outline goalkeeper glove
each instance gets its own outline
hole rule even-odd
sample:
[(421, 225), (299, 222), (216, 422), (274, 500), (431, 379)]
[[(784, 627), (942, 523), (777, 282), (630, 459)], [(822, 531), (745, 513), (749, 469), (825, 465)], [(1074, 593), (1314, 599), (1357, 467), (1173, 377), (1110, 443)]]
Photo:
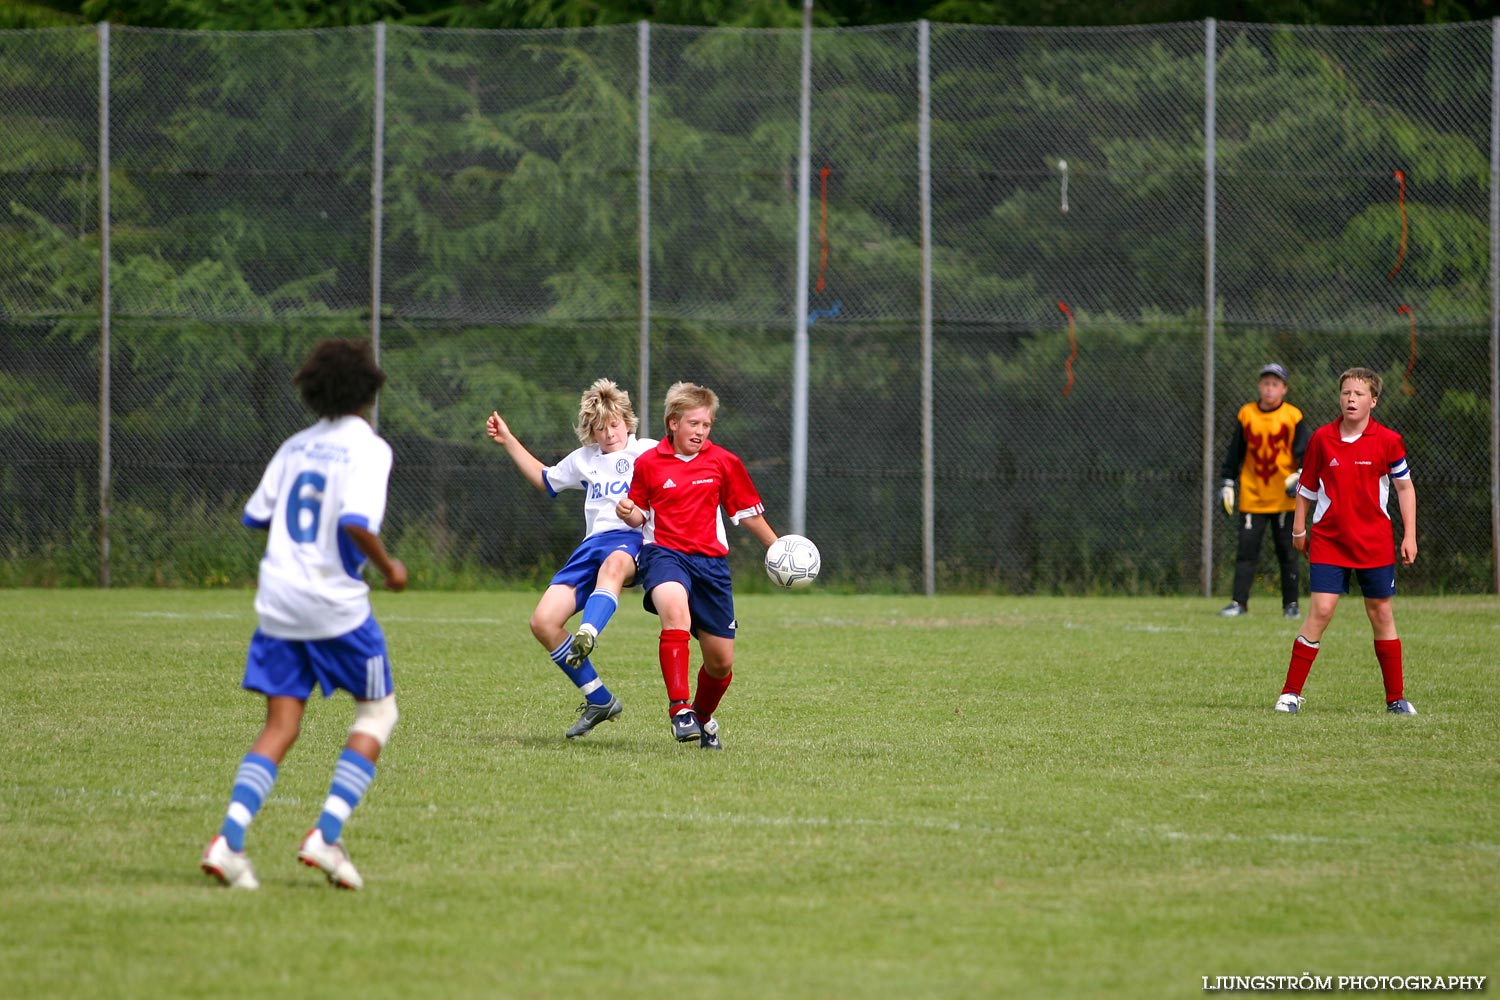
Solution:
[(1225, 479), (1222, 483), (1222, 487), (1220, 493), (1221, 503), (1226, 515), (1233, 517), (1235, 513), (1235, 503), (1234, 484), (1233, 480)]
[(1285, 491), (1288, 496), (1296, 496), (1300, 481), (1300, 471), (1291, 474), (1287, 479), (1285, 485)]

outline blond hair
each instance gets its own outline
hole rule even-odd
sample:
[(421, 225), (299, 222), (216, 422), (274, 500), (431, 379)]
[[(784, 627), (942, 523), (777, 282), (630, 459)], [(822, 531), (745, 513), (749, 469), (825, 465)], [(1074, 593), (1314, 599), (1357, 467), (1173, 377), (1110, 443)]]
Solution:
[(711, 417), (716, 416), (719, 406), (719, 399), (712, 390), (694, 383), (685, 381), (674, 383), (668, 390), (665, 400), (664, 426), (670, 428), (671, 421), (679, 419), (689, 410), (705, 407), (709, 409)]
[(1354, 367), (1343, 372), (1339, 379), (1340, 388), (1345, 381), (1352, 378), (1364, 381), (1368, 384), (1372, 398), (1380, 398), (1383, 382), (1381, 375), (1370, 369), (1362, 367)]
[(602, 427), (612, 418), (619, 418), (633, 435), (637, 429), (638, 423), (628, 392), (622, 389), (612, 380), (601, 378), (595, 382), (581, 395), (576, 432), (581, 444), (594, 443), (596, 429)]

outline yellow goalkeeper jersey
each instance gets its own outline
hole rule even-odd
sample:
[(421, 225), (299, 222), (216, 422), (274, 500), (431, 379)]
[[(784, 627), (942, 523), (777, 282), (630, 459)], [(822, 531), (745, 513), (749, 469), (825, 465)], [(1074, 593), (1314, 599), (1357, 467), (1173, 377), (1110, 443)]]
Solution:
[(1287, 402), (1270, 411), (1263, 411), (1255, 401), (1244, 405), (1237, 413), (1237, 432), (1231, 441), (1222, 478), (1238, 480), (1240, 510), (1245, 513), (1273, 514), (1293, 510), (1296, 498), (1285, 493), (1286, 478), (1299, 469), (1308, 438), (1301, 410)]

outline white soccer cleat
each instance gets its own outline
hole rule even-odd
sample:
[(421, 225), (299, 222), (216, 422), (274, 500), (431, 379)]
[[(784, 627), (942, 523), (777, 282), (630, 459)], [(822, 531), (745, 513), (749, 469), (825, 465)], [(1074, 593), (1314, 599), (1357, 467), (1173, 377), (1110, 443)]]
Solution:
[(1280, 695), (1274, 707), (1274, 711), (1293, 714), (1297, 714), (1306, 700), (1301, 696), (1288, 692)]
[(230, 849), (224, 836), (220, 834), (213, 839), (205, 850), (199, 866), (204, 872), (217, 878), (223, 885), (236, 889), (256, 890), (260, 887), (250, 860), (244, 852), (236, 852)]
[(330, 845), (326, 842), (320, 829), (314, 827), (305, 837), (299, 849), (298, 858), (303, 864), (320, 869), (325, 873), (330, 883), (341, 888), (356, 890), (362, 887), (363, 881), (344, 849), (341, 840)]

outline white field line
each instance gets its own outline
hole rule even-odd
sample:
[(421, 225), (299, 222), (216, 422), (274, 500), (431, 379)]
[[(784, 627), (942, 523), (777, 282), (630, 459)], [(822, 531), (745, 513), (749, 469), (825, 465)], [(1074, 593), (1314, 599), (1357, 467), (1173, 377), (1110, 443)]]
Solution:
[(739, 826), (830, 828), (851, 827), (902, 829), (925, 829), (990, 833), (1009, 832), (1005, 828), (984, 824), (936, 819), (889, 820), (853, 817), (805, 816), (760, 816), (725, 813), (633, 812), (617, 811), (609, 815), (611, 819), (653, 822), (670, 821)]
[[(117, 788), (94, 788), (74, 786), (53, 786), (48, 788), (15, 784), (0, 786), (0, 799), (24, 794), (41, 792), (48, 793), (54, 799), (63, 801), (74, 800), (115, 800), (129, 802), (174, 803), (217, 803), (227, 806), (229, 800), (227, 791), (223, 793), (181, 793), (152, 790), (142, 791)], [(268, 802), (296, 806), (303, 805), (299, 797), (273, 794)]]
[[(969, 833), (1056, 837), (1060, 831), (1048, 828), (1021, 829), (974, 822), (932, 818), (886, 819), (865, 817), (764, 815), (734, 813), (614, 811), (608, 819), (626, 822), (667, 822), (777, 828), (863, 828), (929, 830)], [(1500, 851), (1500, 842), (1443, 843), (1419, 834), (1376, 837), (1348, 837), (1279, 832), (1250, 834), (1228, 833), (1194, 833), (1177, 830), (1123, 827), (1115, 830), (1071, 830), (1064, 833), (1088, 839), (1136, 839), (1174, 843), (1266, 843), (1353, 846), (1366, 846), (1390, 842), (1415, 842), (1469, 849)], [(12, 784), (0, 786), (0, 798), (46, 790), (55, 800), (106, 800), (187, 803), (226, 803), (227, 796), (217, 793), (180, 793), (72, 786), (41, 787)], [(433, 815), (450, 814), (494, 817), (507, 813), (504, 805), (441, 807), (433, 803), (392, 804), (388, 799), (381, 805), (385, 809), (416, 810)], [(272, 794), (271, 803), (296, 807), (303, 805), (299, 797)]]
[[(891, 820), (854, 817), (807, 816), (771, 816), (725, 813), (617, 812), (611, 814), (611, 819), (658, 821), (685, 821), (697, 824), (725, 824), (735, 826), (830, 828), (851, 827), (936, 830), (989, 834), (1025, 835), (1029, 832), (1038, 836), (1055, 837), (1060, 832), (1054, 829), (1036, 828), (1029, 830), (963, 821), (928, 819)], [(1115, 839), (1137, 838), (1149, 841), (1212, 843), (1265, 843), (1349, 845), (1359, 846), (1395, 840), (1440, 844), (1422, 835), (1398, 835), (1376, 838), (1328, 836), (1274, 832), (1255, 834), (1219, 833), (1190, 833), (1181, 831), (1141, 828), (1121, 828), (1116, 830), (1074, 830), (1070, 834), (1084, 838)], [(1471, 842), (1449, 846), (1500, 851), (1500, 842)]]
[[(235, 620), (254, 621), (253, 610), (242, 613), (216, 612), (170, 612), (160, 611), (124, 612), (121, 616), (129, 618), (183, 620)], [(513, 624), (516, 619), (506, 618), (472, 617), (438, 617), (394, 615), (382, 614), (379, 619), (382, 623), (389, 622), (424, 624), (455, 624), (506, 625)]]

